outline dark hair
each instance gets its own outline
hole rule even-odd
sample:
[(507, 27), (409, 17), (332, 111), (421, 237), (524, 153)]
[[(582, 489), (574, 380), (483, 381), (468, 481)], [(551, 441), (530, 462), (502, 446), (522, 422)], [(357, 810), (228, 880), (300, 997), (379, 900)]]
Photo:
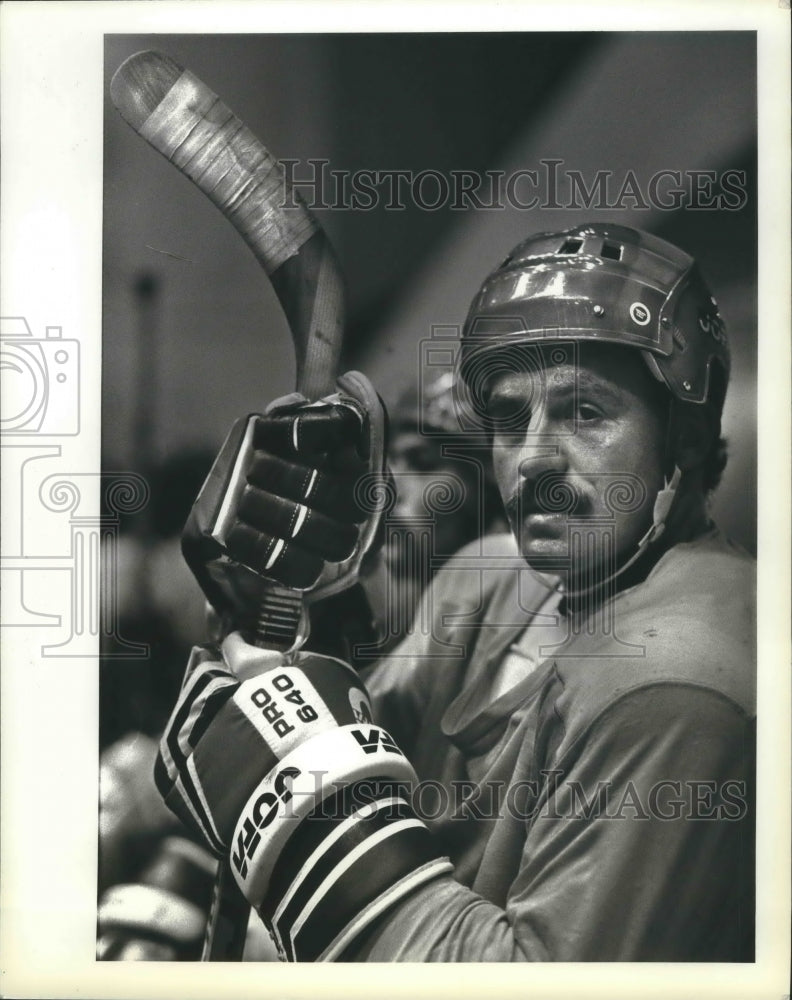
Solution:
[(706, 494), (712, 493), (718, 486), (728, 461), (728, 447), (726, 439), (719, 435), (715, 440), (702, 465), (702, 485)]
[(729, 376), (720, 364), (713, 363), (710, 371), (707, 401), (704, 405), (708, 408), (712, 416), (714, 431), (711, 445), (701, 465), (702, 486), (705, 494), (710, 494), (716, 489), (720, 482), (728, 461), (728, 447), (726, 439), (721, 434), (721, 418)]

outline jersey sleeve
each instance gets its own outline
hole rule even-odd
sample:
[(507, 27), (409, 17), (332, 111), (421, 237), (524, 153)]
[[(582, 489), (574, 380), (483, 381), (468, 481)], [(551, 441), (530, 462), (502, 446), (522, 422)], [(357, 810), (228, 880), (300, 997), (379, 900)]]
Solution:
[(734, 703), (713, 690), (691, 684), (663, 683), (632, 690), (600, 713), (578, 738), (558, 741), (564, 755), (549, 759), (535, 806), (526, 817), (524, 849), (503, 909), (447, 876), (416, 893), (384, 917), (350, 957), (359, 961), (750, 961), (753, 937), (753, 813), (749, 796), (753, 781), (752, 720)]

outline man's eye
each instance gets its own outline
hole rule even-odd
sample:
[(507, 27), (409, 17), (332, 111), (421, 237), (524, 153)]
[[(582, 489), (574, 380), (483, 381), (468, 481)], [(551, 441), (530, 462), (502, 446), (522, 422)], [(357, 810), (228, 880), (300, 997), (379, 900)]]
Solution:
[(585, 403), (580, 403), (577, 408), (576, 413), (576, 418), (578, 422), (591, 422), (597, 420), (602, 419), (603, 415), (602, 411), (597, 407), (593, 405)]

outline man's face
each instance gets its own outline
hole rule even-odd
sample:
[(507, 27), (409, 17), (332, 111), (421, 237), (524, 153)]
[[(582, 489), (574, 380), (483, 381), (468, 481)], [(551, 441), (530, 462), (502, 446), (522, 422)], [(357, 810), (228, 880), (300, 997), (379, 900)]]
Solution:
[[(398, 500), (387, 518), (393, 528), (398, 523), (400, 530), (387, 532), (385, 555), (390, 571), (397, 576), (415, 574), (417, 570), (416, 561), (432, 558), (436, 561), (446, 558), (475, 536), (478, 523), (479, 495), (475, 478), (466, 463), (444, 456), (439, 443), (416, 432), (399, 432), (389, 445), (388, 462), (394, 477)], [(444, 511), (443, 497), (452, 499), (461, 490), (460, 502), (450, 502)], [(430, 539), (419, 529), (427, 520)], [(427, 550), (419, 552), (414, 548), (428, 542)]]
[[(486, 408), (493, 425), (493, 459), (495, 474), (512, 528), (524, 558), (536, 568), (560, 573), (580, 585), (584, 572), (592, 584), (600, 567), (600, 579), (631, 556), (652, 522), (654, 500), (664, 484), (663, 466), (667, 420), (666, 400), (636, 351), (608, 345), (563, 345), (538, 346), (524, 353), (519, 368), (494, 377)], [(576, 539), (570, 560), (570, 529), (576, 532)]]

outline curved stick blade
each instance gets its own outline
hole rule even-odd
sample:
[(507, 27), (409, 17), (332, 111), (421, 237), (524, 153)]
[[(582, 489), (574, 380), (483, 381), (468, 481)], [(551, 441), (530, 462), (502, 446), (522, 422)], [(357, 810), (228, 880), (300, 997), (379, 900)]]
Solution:
[(317, 399), (333, 390), (342, 344), (345, 299), (342, 277), (331, 246), (306, 206), (289, 184), (280, 163), (232, 111), (199, 79), (164, 54), (148, 51), (133, 55), (118, 68), (110, 84), (111, 98), (122, 116), (138, 134), (171, 162), (206, 194), (242, 235), (271, 280), (287, 318), (295, 346), (298, 390), (310, 399)]

